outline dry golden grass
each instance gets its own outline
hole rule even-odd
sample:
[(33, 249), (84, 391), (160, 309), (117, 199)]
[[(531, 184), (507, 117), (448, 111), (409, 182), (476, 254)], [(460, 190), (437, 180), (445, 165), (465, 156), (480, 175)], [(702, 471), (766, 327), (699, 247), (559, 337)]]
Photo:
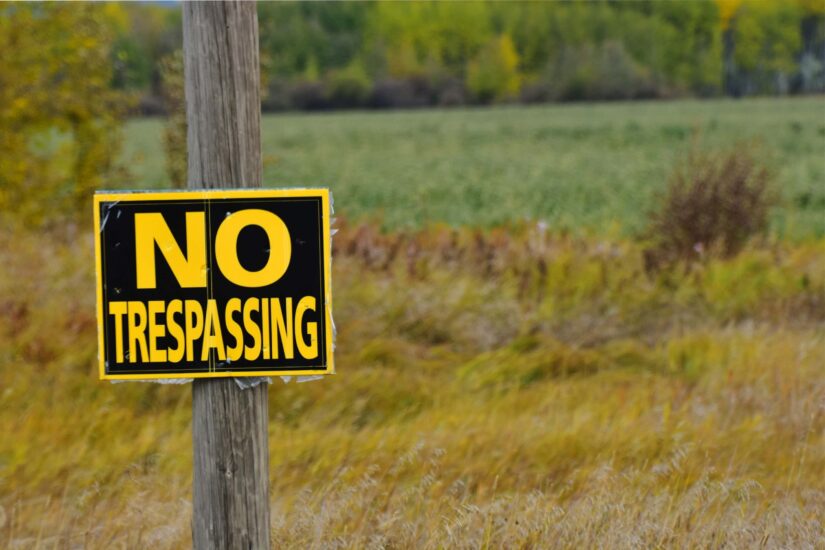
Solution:
[[(334, 245), (334, 289), (338, 374), (332, 378), (300, 385), (275, 381), (270, 390), (270, 438), (273, 541), (285, 548), (455, 548), (710, 547), (825, 548), (825, 240), (791, 244), (767, 242), (728, 260), (708, 260), (687, 273), (675, 271), (646, 276), (640, 246), (621, 238), (574, 238), (527, 225), (481, 231), (434, 228), (414, 233), (382, 234), (369, 225), (349, 227), (342, 223)], [(97, 381), (91, 234), (86, 232), (44, 236), (15, 230), (0, 248), (0, 548), (178, 548), (190, 545), (190, 388), (149, 384), (108, 384)]]

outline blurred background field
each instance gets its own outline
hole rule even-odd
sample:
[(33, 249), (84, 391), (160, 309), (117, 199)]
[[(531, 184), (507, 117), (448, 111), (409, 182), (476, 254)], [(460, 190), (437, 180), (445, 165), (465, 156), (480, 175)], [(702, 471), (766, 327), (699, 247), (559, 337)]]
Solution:
[[(744, 139), (778, 174), (783, 203), (773, 214), (771, 230), (781, 236), (795, 239), (825, 236), (825, 162), (825, 101), (818, 98), (609, 103), (576, 105), (404, 111), (388, 113), (353, 112), (318, 115), (266, 115), (263, 120), (264, 180), (267, 186), (330, 186), (342, 214), (354, 219), (379, 219), (386, 228), (420, 227), (431, 222), (490, 226), (512, 221), (543, 220), (555, 229), (603, 231), (610, 228), (629, 234), (644, 227), (646, 210), (654, 207), (654, 196), (668, 177), (674, 162), (697, 141), (710, 148), (719, 148)], [(144, 119), (128, 123), (123, 158), (133, 177), (117, 183), (116, 188), (162, 188), (170, 185), (163, 160), (162, 119)]]
[[(818, 2), (487, 3), (263, 4), (259, 10), (266, 91), (263, 131), (264, 180), (271, 186), (330, 186), (336, 201), (333, 277), (337, 375), (309, 383), (274, 381), (270, 389), (270, 453), (273, 542), (284, 548), (624, 548), (655, 547), (816, 548), (825, 547), (825, 114), (825, 12)], [(186, 386), (97, 381), (91, 195), (94, 190), (179, 187), (182, 159), (179, 8), (163, 4), (0, 4), (0, 285), (0, 548), (185, 548), (191, 545), (191, 389)]]

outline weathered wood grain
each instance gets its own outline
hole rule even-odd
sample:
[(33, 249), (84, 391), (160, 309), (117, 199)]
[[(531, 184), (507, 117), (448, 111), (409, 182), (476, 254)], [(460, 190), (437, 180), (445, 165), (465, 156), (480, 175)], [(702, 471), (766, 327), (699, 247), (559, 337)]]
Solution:
[[(257, 14), (255, 2), (185, 2), (183, 8), (185, 91), (187, 109), (188, 187), (196, 188), (260, 187), (262, 176), (260, 145), (260, 88)], [(198, 549), (269, 549), (268, 454), (268, 426), (267, 383), (242, 391), (231, 378), (210, 380), (196, 380), (193, 385), (193, 546)]]
[(194, 188), (260, 187), (262, 176), (260, 139), (260, 77), (256, 2), (184, 2), (183, 7), (185, 92), (187, 108), (188, 186)]

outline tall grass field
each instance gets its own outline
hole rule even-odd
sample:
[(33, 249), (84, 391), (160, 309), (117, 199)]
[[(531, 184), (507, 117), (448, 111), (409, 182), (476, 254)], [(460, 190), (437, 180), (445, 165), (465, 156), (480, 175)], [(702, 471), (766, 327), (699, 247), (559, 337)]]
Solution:
[[(824, 548), (825, 535), (825, 100), (810, 98), (789, 100), (701, 101), (457, 110), (265, 116), (262, 126), (266, 183), (275, 186), (328, 186), (334, 191), (337, 232), (333, 239), (333, 313), (337, 327), (335, 376), (304, 383), (274, 379), (268, 394), (272, 541), (277, 548)], [(147, 383), (106, 384), (97, 380), (92, 220), (87, 226), (43, 233), (12, 228), (0, 245), (0, 548), (188, 548), (191, 544), (191, 388)], [(728, 148), (741, 140), (774, 172), (778, 194), (767, 231), (730, 257), (704, 256), (692, 264), (659, 271), (646, 267), (644, 229), (676, 163), (696, 142), (707, 148)], [(113, 182), (111, 188), (166, 188), (160, 120), (135, 120), (128, 124), (123, 157), (134, 181)]]

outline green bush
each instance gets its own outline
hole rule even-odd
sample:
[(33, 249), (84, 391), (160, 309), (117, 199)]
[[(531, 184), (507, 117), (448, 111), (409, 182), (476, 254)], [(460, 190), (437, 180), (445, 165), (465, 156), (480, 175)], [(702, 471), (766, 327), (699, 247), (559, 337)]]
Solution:
[(329, 102), (331, 107), (341, 107), (348, 108), (364, 106), (368, 98), (371, 91), (371, 81), (364, 68), (360, 63), (354, 63), (346, 68), (333, 72), (329, 80), (328, 87), (328, 92)]

